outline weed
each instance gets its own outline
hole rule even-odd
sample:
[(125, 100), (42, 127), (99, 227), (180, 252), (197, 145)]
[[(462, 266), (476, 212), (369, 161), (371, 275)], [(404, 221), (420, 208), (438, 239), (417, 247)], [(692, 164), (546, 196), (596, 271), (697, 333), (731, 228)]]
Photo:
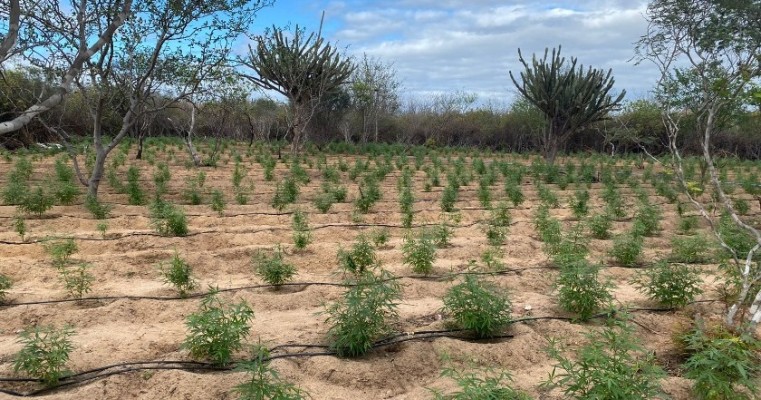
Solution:
[(238, 400), (261, 400), (265, 399), (288, 400), (301, 400), (305, 398), (305, 393), (292, 384), (282, 379), (278, 374), (276, 370), (269, 365), (269, 352), (260, 345), (254, 348), (252, 360), (240, 362), (235, 371), (244, 372), (250, 375), (250, 378), (245, 382), (236, 386), (233, 391), (238, 394)]
[(652, 236), (657, 235), (660, 230), (660, 220), (663, 218), (659, 208), (656, 206), (648, 204), (642, 204), (639, 208), (634, 217), (634, 227), (637, 234), (645, 236)]
[(210, 206), (213, 211), (217, 212), (219, 216), (224, 216), (224, 210), (226, 206), (223, 192), (218, 189), (214, 189), (211, 193), (211, 201)]
[(488, 270), (497, 271), (504, 270), (506, 266), (502, 259), (504, 257), (504, 253), (501, 248), (492, 246), (486, 249), (481, 255), (481, 260), (485, 265)]
[(590, 198), (589, 191), (587, 190), (577, 190), (572, 201), (570, 205), (573, 212), (575, 218), (581, 219), (587, 215), (589, 211), (588, 203)]
[(679, 218), (678, 223), (678, 229), (681, 234), (686, 235), (691, 234), (698, 225), (698, 217), (694, 215), (690, 215), (688, 216), (683, 216)]
[(156, 198), (161, 198), (167, 191), (167, 185), (171, 178), (171, 173), (166, 163), (162, 163), (157, 164), (156, 170), (153, 175), (153, 179), (155, 184), (155, 194)]
[(702, 282), (700, 275), (700, 271), (687, 265), (679, 264), (673, 264), (663, 261), (659, 261), (652, 266), (638, 273), (631, 281), (640, 291), (659, 303), (667, 307), (683, 307), (693, 300), (698, 295), (702, 293), (700, 286)]
[[(753, 400), (758, 393), (758, 377), (761, 372), (761, 359), (758, 354), (761, 349), (761, 342), (748, 334), (738, 335), (718, 325), (704, 328), (698, 327), (693, 328), (680, 338), (689, 355), (683, 366), (685, 370), (685, 377), (694, 380), (693, 393), (699, 400)], [(742, 386), (746, 391), (736, 390)]]
[(737, 198), (733, 200), (733, 206), (739, 215), (746, 215), (748, 214), (750, 210), (750, 206), (747, 200), (742, 198)]
[(376, 247), (381, 247), (387, 245), (390, 237), (389, 230), (386, 228), (380, 228), (373, 231), (370, 236), (373, 243)]
[(197, 176), (193, 177), (188, 177), (186, 180), (186, 186), (183, 192), (183, 196), (188, 203), (192, 205), (200, 205), (203, 201), (203, 197), (201, 191), (204, 185), (206, 175), (202, 170)]
[(14, 231), (19, 235), (22, 242), (26, 241), (25, 240), (25, 236), (27, 232), (27, 227), (25, 221), (23, 217), (19, 215), (15, 215), (13, 218), (12, 223)]
[(330, 209), (335, 201), (334, 194), (327, 192), (317, 195), (313, 201), (314, 206), (322, 213), (327, 213)]
[(64, 283), (66, 289), (71, 296), (80, 299), (87, 293), (91, 292), (92, 284), (95, 278), (87, 271), (92, 266), (87, 263), (81, 262), (74, 267), (70, 266), (66, 266), (58, 269), (60, 277)]
[(218, 365), (227, 365), (231, 360), (234, 352), (243, 347), (242, 341), (250, 332), (249, 322), (255, 315), (247, 303), (243, 301), (237, 304), (229, 305), (220, 300), (216, 290), (212, 290), (203, 300), (199, 311), (188, 316), (186, 322), (188, 333), (182, 347), (189, 350), (192, 357), (208, 359)]
[(671, 240), (671, 249), (672, 251), (670, 261), (675, 262), (691, 264), (700, 263), (705, 263), (711, 261), (708, 253), (710, 249), (710, 244), (704, 235), (695, 235), (693, 236), (682, 237), (674, 236)]
[(401, 286), (388, 271), (382, 271), (377, 276), (373, 274), (364, 274), (359, 276), (355, 285), (347, 289), (341, 299), (326, 307), (325, 313), (329, 315), (326, 321), (331, 324), (328, 334), (331, 347), (341, 356), (347, 356), (351, 357), (364, 355), (372, 349), (374, 341), (379, 339), (391, 332), (390, 322), (398, 316), (397, 307), (401, 297)]
[(99, 222), (96, 226), (96, 230), (98, 230), (101, 234), (102, 239), (105, 239), (106, 237), (108, 228), (108, 224), (105, 222)]
[(441, 207), (442, 211), (447, 212), (453, 212), (455, 209), (455, 203), (457, 199), (458, 195), (458, 187), (452, 184), (448, 184), (444, 189), (442, 193), (441, 202)]
[(192, 274), (192, 268), (186, 261), (182, 259), (177, 251), (175, 251), (171, 259), (167, 262), (161, 262), (159, 265), (159, 270), (163, 278), (164, 283), (172, 285), (179, 293), (180, 297), (185, 297), (187, 293), (192, 291), (197, 287), (197, 283)]
[(348, 252), (340, 248), (337, 257), (340, 268), (344, 271), (356, 275), (361, 275), (368, 271), (370, 267), (374, 267), (379, 263), (375, 253), (375, 249), (368, 238), (364, 235), (359, 235), (356, 241)]
[(130, 166), (127, 172), (127, 183), (125, 187), (125, 190), (128, 195), (128, 201), (130, 205), (141, 205), (145, 204), (145, 195), (140, 185), (140, 173), (139, 169), (135, 166)]
[(150, 212), (151, 224), (161, 236), (184, 236), (188, 234), (187, 218), (183, 209), (163, 200), (157, 200), (150, 204)]
[(588, 221), (588, 226), (591, 234), (593, 238), (598, 239), (608, 239), (610, 236), (610, 231), (612, 224), (611, 217), (607, 214), (596, 214), (591, 217)]
[(558, 363), (543, 386), (550, 387), (561, 386), (566, 396), (579, 399), (650, 399), (660, 397), (662, 391), (658, 382), (666, 374), (656, 366), (653, 353), (644, 348), (636, 338), (632, 327), (625, 321), (609, 321), (609, 325), (601, 331), (588, 334), (588, 344), (577, 351), (576, 357), (571, 358), (564, 356), (558, 342), (551, 339), (548, 352)]
[(521, 189), (520, 184), (513, 181), (507, 180), (505, 184), (505, 193), (510, 201), (512, 202), (515, 207), (520, 206), (524, 201), (524, 196)]
[(14, 165), (14, 169), (9, 172), (6, 178), (7, 182), (2, 194), (4, 203), (10, 205), (18, 205), (24, 202), (29, 191), (28, 184), (29, 179), (33, 171), (33, 167), (30, 161), (26, 158), (23, 157), (18, 159)]
[(271, 256), (261, 251), (257, 251), (252, 258), (252, 262), (256, 272), (267, 284), (274, 285), (276, 289), (281, 285), (290, 281), (297, 271), (293, 265), (285, 262), (282, 251), (279, 244)]
[(295, 249), (300, 250), (305, 249), (312, 239), (311, 235), (311, 231), (308, 225), (307, 215), (302, 210), (297, 210), (293, 212), (292, 220), (293, 238)]
[(52, 263), (55, 268), (62, 268), (68, 265), (71, 261), (71, 256), (79, 250), (74, 239), (70, 238), (60, 240), (50, 241), (44, 244), (44, 247), (46, 251), (51, 257), (53, 259)]
[(29, 377), (42, 380), (47, 386), (52, 386), (58, 383), (61, 378), (69, 373), (65, 368), (65, 364), (68, 362), (70, 353), (73, 348), (70, 338), (75, 333), (71, 327), (65, 327), (59, 330), (52, 326), (35, 327), (26, 329), (20, 333), (20, 337), (18, 341), (23, 347), (16, 356), (13, 366), (15, 372), (23, 371)]
[(84, 204), (86, 209), (97, 219), (104, 219), (108, 218), (112, 208), (111, 206), (98, 200), (96, 196), (88, 195), (85, 200)]
[(428, 232), (424, 232), (416, 238), (409, 234), (405, 237), (404, 243), (402, 248), (404, 264), (411, 266), (413, 273), (428, 275), (432, 272), (435, 259), (436, 248), (432, 237)]
[(633, 267), (638, 264), (639, 261), (642, 254), (643, 244), (643, 240), (641, 236), (629, 233), (631, 234), (623, 234), (616, 237), (613, 242), (613, 246), (609, 253), (615, 260), (615, 261), (625, 267)]
[(55, 179), (53, 183), (53, 197), (62, 204), (72, 204), (76, 197), (80, 194), (80, 190), (75, 179), (75, 174), (72, 168), (59, 158), (56, 160), (54, 169)]
[(2, 274), (0, 274), (0, 304), (1, 304), (5, 303), (7, 292), (12, 286), (12, 281), (6, 275)]
[(34, 214), (39, 217), (43, 215), (48, 210), (53, 207), (55, 201), (54, 197), (44, 191), (42, 187), (39, 186), (34, 189), (29, 190), (22, 203), (18, 204), (17, 208), (21, 211), (28, 214)]
[(497, 334), (510, 323), (511, 304), (503, 290), (488, 282), (480, 280), (476, 275), (465, 275), (464, 282), (454, 286), (448, 290), (444, 298), (444, 312), (452, 316), (457, 327), (471, 331), (479, 338), (491, 337)]
[(556, 284), (559, 293), (558, 301), (562, 309), (577, 314), (579, 320), (586, 321), (591, 318), (594, 314), (608, 305), (613, 298), (610, 292), (612, 286), (609, 282), (601, 280), (599, 276), (599, 267), (583, 260), (565, 265), (557, 279)]

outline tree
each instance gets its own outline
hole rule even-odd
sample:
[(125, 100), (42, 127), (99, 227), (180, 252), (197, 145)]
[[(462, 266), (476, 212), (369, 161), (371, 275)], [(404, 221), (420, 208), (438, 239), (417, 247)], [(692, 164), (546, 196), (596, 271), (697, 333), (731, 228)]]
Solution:
[[(92, 124), (93, 149), (95, 153), (95, 162), (92, 170), (87, 178), (81, 171), (76, 160), (76, 153), (69, 147), (79, 179), (88, 187), (88, 196), (96, 197), (108, 154), (118, 145), (140, 119), (163, 110), (175, 104), (190, 101), (203, 90), (213, 90), (209, 80), (226, 80), (225, 69), (234, 42), (252, 23), (257, 11), (272, 3), (266, 0), (140, 0), (135, 3), (132, 17), (109, 45), (104, 47), (97, 58), (87, 60), (85, 71), (74, 79), (80, 91), (86, 97)], [(121, 115), (121, 122), (117, 132), (104, 132), (103, 121), (108, 109), (115, 109)], [(94, 14), (90, 24), (99, 26), (114, 17), (104, 11)], [(60, 127), (50, 126), (51, 130), (58, 134), (66, 143), (69, 135)], [(102, 2), (97, 5), (111, 10), (121, 0), (111, 0), (115, 2), (108, 8)], [(62, 33), (64, 39), (70, 39)]]
[(363, 143), (367, 142), (367, 136), (372, 127), (374, 134), (374, 141), (378, 142), (379, 130), (379, 118), (383, 115), (390, 115), (399, 109), (400, 105), (398, 91), (401, 85), (396, 78), (396, 72), (392, 64), (385, 64), (379, 60), (368, 56), (364, 53), (362, 58), (356, 63), (357, 67), (351, 77), (350, 89), (352, 105), (359, 117)]
[(548, 49), (545, 50), (544, 57), (538, 61), (535, 54), (530, 65), (524, 59), (519, 48), (519, 59), (526, 70), (520, 73), (521, 83), (518, 82), (510, 70), (510, 78), (522, 96), (541, 110), (545, 116), (547, 125), (541, 137), (542, 154), (549, 164), (554, 163), (558, 150), (577, 132), (595, 122), (607, 119), (608, 113), (619, 108), (625, 94), (623, 90), (614, 100), (609, 94), (613, 86), (612, 69), (607, 72), (589, 67), (585, 72), (582, 64), (577, 68), (577, 58), (571, 58), (570, 65), (566, 65), (566, 59), (560, 56), (560, 48), (552, 50), (551, 59), (548, 60)]
[[(18, 0), (11, 0), (8, 5), (9, 30), (0, 43), (0, 68), (13, 53), (20, 53), (30, 64), (46, 69), (53, 75), (61, 76), (60, 82), (49, 95), (22, 112), (14, 119), (0, 123), (0, 135), (4, 135), (18, 130), (30, 123), (37, 116), (59, 105), (74, 86), (84, 66), (92, 57), (110, 46), (114, 35), (132, 13), (132, 0), (119, 0), (104, 4), (83, 0), (73, 1), (68, 6), (57, 0), (41, 0), (33, 2), (24, 2), (23, 6), (31, 7), (23, 10)], [(28, 24), (22, 27), (19, 18), (23, 13)]]
[[(731, 123), (735, 112), (751, 102), (756, 92), (756, 84), (761, 74), (761, 2), (746, 0), (710, 1), (706, 0), (657, 0), (650, 3), (647, 11), (648, 31), (638, 42), (636, 48), (639, 59), (652, 61), (661, 73), (656, 88), (656, 100), (661, 110), (661, 117), (667, 132), (672, 165), (677, 179), (684, 189), (688, 189), (682, 164), (682, 154), (678, 140), (686, 116), (692, 118), (700, 133), (702, 156), (714, 194), (714, 204), (708, 204), (691, 190), (684, 190), (686, 196), (711, 227), (714, 235), (724, 249), (732, 255), (729, 282), (737, 288), (737, 296), (731, 301), (724, 321), (729, 326), (738, 326), (747, 321), (752, 329), (761, 321), (761, 270), (755, 254), (761, 249), (761, 233), (751, 222), (740, 217), (721, 184), (711, 146), (712, 135), (720, 128)], [(722, 233), (720, 221), (708, 211), (709, 207), (721, 209), (734, 226), (752, 238), (752, 245), (745, 249), (729, 243)]]
[(302, 143), (307, 137), (308, 124), (317, 110), (324, 95), (333, 91), (348, 80), (354, 69), (354, 65), (340, 54), (335, 46), (325, 41), (320, 32), (307, 34), (305, 30), (296, 26), (292, 33), (274, 25), (269, 33), (256, 38), (256, 47), (249, 46), (249, 56), (241, 62), (253, 71), (255, 75), (243, 74), (247, 79), (266, 90), (276, 91), (288, 99), (290, 107), (289, 133), (292, 141), (292, 152), (297, 153)]

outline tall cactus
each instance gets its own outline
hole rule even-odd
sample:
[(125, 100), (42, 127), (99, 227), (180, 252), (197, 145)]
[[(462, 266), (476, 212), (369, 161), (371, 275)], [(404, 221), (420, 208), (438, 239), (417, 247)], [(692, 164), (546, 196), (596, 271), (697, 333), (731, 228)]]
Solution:
[(534, 54), (530, 66), (519, 51), (519, 59), (526, 70), (520, 73), (520, 84), (510, 70), (510, 78), (523, 97), (535, 106), (545, 115), (547, 124), (541, 138), (542, 152), (548, 163), (554, 163), (558, 150), (575, 133), (595, 122), (606, 119), (609, 112), (618, 108), (625, 95), (623, 90), (614, 100), (609, 94), (613, 86), (612, 70), (604, 71), (591, 68), (585, 69), (582, 64), (577, 68), (577, 58), (570, 58), (570, 65), (566, 65), (566, 59), (560, 56), (561, 46), (553, 50), (549, 59), (549, 50), (545, 49), (543, 58), (539, 61)]
[(350, 60), (343, 57), (335, 46), (325, 41), (319, 32), (308, 34), (297, 26), (292, 33), (280, 28), (273, 26), (269, 34), (257, 38), (255, 47), (249, 46), (249, 57), (242, 62), (257, 74), (244, 76), (264, 89), (276, 91), (288, 98), (291, 108), (291, 119), (289, 123), (293, 151), (298, 151), (302, 141), (306, 139), (307, 125), (315, 113), (324, 94), (329, 93), (347, 81), (354, 70), (354, 66)]

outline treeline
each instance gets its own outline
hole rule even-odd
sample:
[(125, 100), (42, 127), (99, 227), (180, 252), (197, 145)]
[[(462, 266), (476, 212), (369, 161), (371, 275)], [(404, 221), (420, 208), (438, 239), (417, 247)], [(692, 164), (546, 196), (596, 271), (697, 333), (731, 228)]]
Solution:
[[(369, 109), (357, 101), (352, 87), (348, 86), (326, 95), (310, 120), (307, 140), (318, 145), (339, 141), (357, 143), (376, 142), (437, 146), (470, 146), (517, 152), (538, 152), (544, 128), (543, 114), (521, 99), (506, 108), (490, 107), (474, 107), (475, 96), (464, 93), (452, 93), (425, 100), (410, 100), (403, 104), (397, 100), (381, 108)], [(200, 138), (224, 138), (246, 141), (289, 140), (289, 104), (267, 98), (253, 99), (239, 96), (196, 103), (195, 115), (191, 115), (192, 105), (174, 102), (159, 112), (148, 114), (134, 125), (130, 136), (137, 139), (148, 137), (182, 135), (189, 125), (192, 116), (195, 120), (195, 135)], [(661, 113), (655, 104), (645, 99), (626, 103), (625, 108), (607, 120), (596, 124), (576, 134), (561, 150), (568, 152), (634, 153), (647, 151), (655, 155), (668, 151), (666, 131), (661, 120)], [(51, 125), (73, 137), (90, 136), (94, 128), (86, 97), (75, 91), (68, 96), (60, 106), (44, 114), (14, 134), (2, 137), (1, 146), (10, 149), (27, 147), (39, 142), (58, 142), (60, 138), (50, 132)], [(713, 145), (716, 153), (750, 159), (761, 159), (761, 112), (757, 110), (742, 110), (732, 117), (717, 131)], [(11, 120), (34, 103), (47, 88), (44, 79), (28, 71), (6, 69), (0, 82), (0, 122)], [(683, 115), (680, 136), (685, 154), (697, 154), (700, 150), (700, 137), (691, 115)], [(106, 104), (107, 112), (100, 129), (108, 135), (119, 131), (125, 100), (115, 97)], [(154, 96), (156, 104), (163, 101), (162, 96)]]

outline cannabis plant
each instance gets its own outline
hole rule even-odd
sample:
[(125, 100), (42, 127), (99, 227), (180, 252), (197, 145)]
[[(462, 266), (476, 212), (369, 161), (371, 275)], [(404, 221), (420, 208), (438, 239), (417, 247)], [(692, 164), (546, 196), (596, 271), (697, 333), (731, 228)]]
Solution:
[(193, 276), (192, 268), (185, 260), (180, 257), (179, 253), (175, 251), (172, 257), (169, 261), (159, 263), (159, 271), (165, 283), (173, 286), (179, 293), (180, 297), (185, 297), (187, 293), (193, 290), (197, 287), (197, 283)]
[(276, 289), (281, 285), (290, 281), (296, 272), (296, 268), (292, 264), (285, 262), (282, 251), (279, 244), (271, 256), (266, 253), (261, 251), (257, 251), (252, 258), (252, 262), (256, 272), (267, 284), (274, 285)]
[(209, 359), (217, 365), (228, 365), (232, 359), (233, 353), (243, 347), (243, 340), (250, 332), (249, 322), (255, 315), (246, 302), (242, 301), (236, 304), (228, 304), (219, 299), (216, 291), (212, 291), (203, 300), (199, 311), (188, 316), (186, 322), (188, 333), (182, 347), (189, 350), (192, 357), (198, 359)]
[(449, 289), (444, 298), (444, 312), (453, 318), (457, 327), (471, 331), (479, 338), (490, 337), (497, 334), (510, 323), (511, 304), (503, 289), (480, 279), (475, 275), (465, 275), (463, 282)]
[(69, 373), (65, 366), (69, 359), (69, 355), (73, 347), (70, 337), (74, 335), (74, 330), (70, 327), (58, 329), (52, 326), (36, 326), (21, 331), (19, 341), (23, 346), (15, 358), (13, 366), (15, 372), (23, 372), (29, 377), (42, 380), (48, 386), (56, 385), (62, 377)]

